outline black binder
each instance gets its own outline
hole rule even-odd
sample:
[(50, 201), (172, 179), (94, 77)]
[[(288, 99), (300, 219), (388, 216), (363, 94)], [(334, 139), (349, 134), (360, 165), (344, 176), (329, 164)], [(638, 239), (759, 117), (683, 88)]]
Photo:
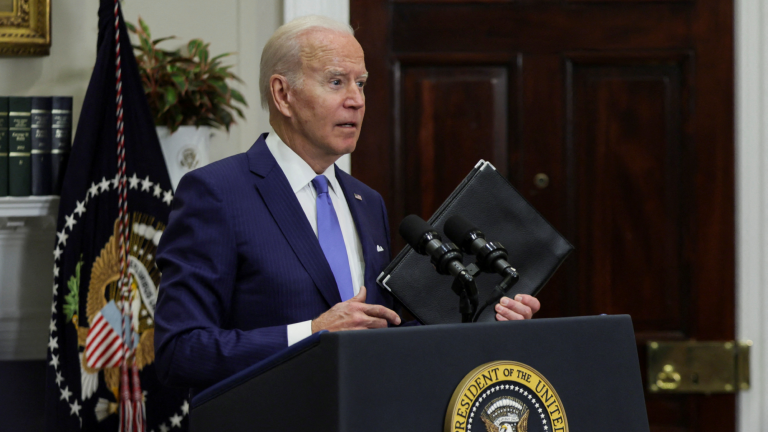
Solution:
[[(488, 162), (481, 160), (428, 221), (443, 237), (443, 241), (450, 241), (443, 232), (445, 220), (458, 213), (484, 232), (488, 241), (500, 242), (509, 252), (508, 262), (519, 272), (520, 280), (507, 292), (510, 297), (520, 293), (534, 295), (538, 293), (573, 249), (572, 245), (534, 209), (511, 184)], [(396, 257), (377, 279), (378, 284), (388, 290), (424, 324), (461, 323), (458, 297), (450, 288), (453, 281), (451, 277), (438, 274), (432, 266), (428, 257), (419, 255), (407, 245)], [(476, 277), (481, 305), (491, 298), (495, 287), (502, 280), (500, 275), (483, 273)], [(493, 306), (487, 306), (477, 321), (495, 321)], [(473, 256), (464, 256), (464, 265), (474, 262)]]

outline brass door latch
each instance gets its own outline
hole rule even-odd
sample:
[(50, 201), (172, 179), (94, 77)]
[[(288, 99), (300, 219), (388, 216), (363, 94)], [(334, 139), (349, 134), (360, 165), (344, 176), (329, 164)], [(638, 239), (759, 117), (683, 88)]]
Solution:
[(733, 393), (739, 390), (750, 389), (749, 356), (752, 341), (705, 342), (687, 341), (678, 342), (660, 341), (648, 341), (647, 346), (648, 358), (648, 390), (652, 393)]

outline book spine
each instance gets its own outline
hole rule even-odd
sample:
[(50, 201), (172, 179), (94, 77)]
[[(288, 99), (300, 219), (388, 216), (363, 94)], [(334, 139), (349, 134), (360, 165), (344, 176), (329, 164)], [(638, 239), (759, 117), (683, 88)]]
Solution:
[(52, 168), (51, 161), (52, 139), (51, 121), (52, 97), (32, 97), (31, 122), (31, 191), (32, 195), (39, 196), (51, 195), (52, 187)]
[(8, 163), (9, 147), (9, 97), (0, 97), (0, 197), (7, 196), (8, 194), (8, 171), (9, 167)]
[(10, 97), (9, 104), (9, 118), (10, 122), (9, 133), (9, 196), (29, 196), (31, 192), (31, 97)]
[(60, 195), (62, 185), (71, 149), (72, 137), (72, 97), (53, 97), (52, 104), (52, 124), (51, 128), (52, 134), (51, 166), (52, 170), (52, 194), (56, 195)]

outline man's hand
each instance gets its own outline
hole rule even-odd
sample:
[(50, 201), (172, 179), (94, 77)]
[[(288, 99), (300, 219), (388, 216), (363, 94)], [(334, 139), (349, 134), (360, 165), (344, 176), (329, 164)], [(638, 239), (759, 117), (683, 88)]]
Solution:
[(338, 303), (329, 310), (311, 322), (312, 334), (322, 330), (336, 331), (353, 330), (387, 327), (387, 322), (391, 323), (395, 325), (399, 325), (401, 321), (398, 315), (393, 311), (383, 306), (377, 305), (370, 305), (365, 303), (366, 295), (366, 288), (362, 286), (358, 294), (354, 297), (344, 302)]
[(540, 302), (536, 298), (529, 295), (522, 294), (518, 294), (514, 300), (507, 297), (503, 297), (500, 302), (495, 308), (496, 314), (496, 319), (499, 321), (516, 320), (531, 319), (534, 314), (540, 310)]

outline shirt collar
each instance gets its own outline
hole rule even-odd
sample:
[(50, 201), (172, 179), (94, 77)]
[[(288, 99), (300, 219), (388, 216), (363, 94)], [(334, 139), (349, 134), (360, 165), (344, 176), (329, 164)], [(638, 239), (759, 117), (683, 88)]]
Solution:
[[(276, 133), (270, 132), (266, 138), (266, 144), (271, 153), (284, 173), (294, 193), (296, 193), (308, 185), (317, 175), (307, 162), (305, 161), (287, 145), (282, 140)], [(329, 184), (334, 192), (342, 190), (335, 175), (335, 163), (327, 168), (323, 174), (328, 178)]]

